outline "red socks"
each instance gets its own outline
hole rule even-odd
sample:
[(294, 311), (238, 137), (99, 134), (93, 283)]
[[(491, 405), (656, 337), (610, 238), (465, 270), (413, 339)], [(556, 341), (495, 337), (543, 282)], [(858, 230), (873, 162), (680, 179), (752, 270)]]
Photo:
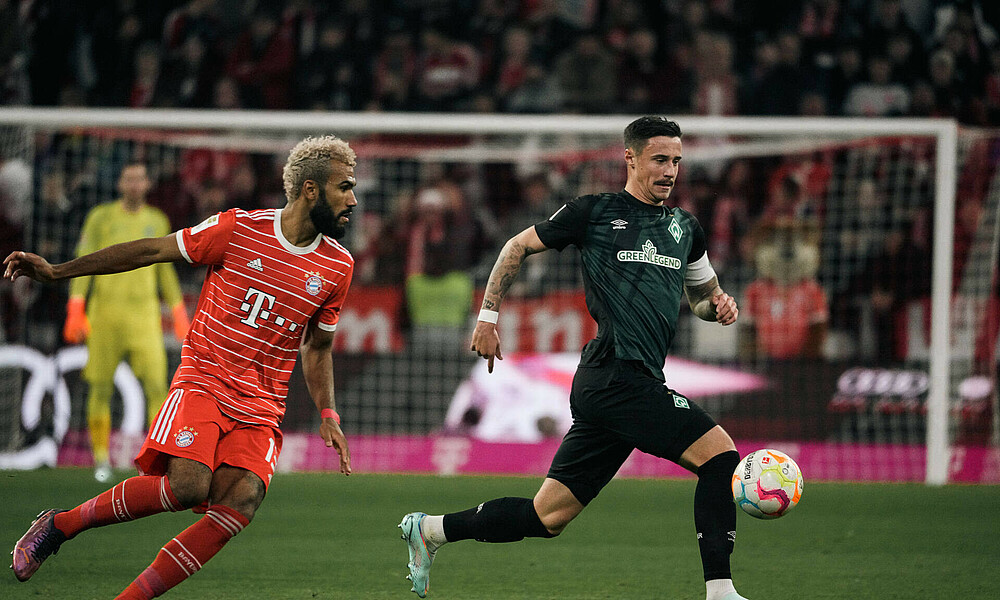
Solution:
[(73, 509), (56, 515), (53, 524), (69, 538), (87, 529), (132, 520), (167, 511), (180, 511), (182, 507), (173, 494), (166, 476), (137, 476), (123, 481), (112, 488)]
[(164, 593), (196, 572), (224, 546), (229, 540), (250, 523), (247, 518), (233, 509), (223, 505), (212, 505), (203, 517), (163, 546), (151, 565), (142, 572), (116, 599), (121, 600), (148, 600)]

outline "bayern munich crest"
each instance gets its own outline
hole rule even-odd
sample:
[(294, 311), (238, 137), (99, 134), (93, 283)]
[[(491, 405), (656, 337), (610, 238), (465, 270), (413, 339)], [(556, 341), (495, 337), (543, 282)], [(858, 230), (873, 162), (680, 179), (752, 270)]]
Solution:
[(306, 292), (314, 296), (321, 292), (323, 280), (317, 273), (310, 273), (306, 281), (305, 288)]
[(193, 428), (187, 427), (183, 427), (175, 436), (175, 443), (177, 447), (184, 448), (190, 446), (194, 441), (197, 433)]

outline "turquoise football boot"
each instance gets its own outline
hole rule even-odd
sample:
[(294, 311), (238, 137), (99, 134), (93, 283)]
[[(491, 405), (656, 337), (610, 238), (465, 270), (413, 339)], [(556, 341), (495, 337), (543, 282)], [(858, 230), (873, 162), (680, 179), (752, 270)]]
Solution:
[(407, 577), (413, 584), (411, 591), (415, 592), (420, 598), (425, 598), (429, 588), (429, 572), (435, 553), (429, 550), (421, 528), (422, 521), (427, 515), (421, 512), (415, 512), (405, 515), (398, 526), (403, 532), (401, 538), (407, 542), (409, 554), (408, 566), (410, 573)]

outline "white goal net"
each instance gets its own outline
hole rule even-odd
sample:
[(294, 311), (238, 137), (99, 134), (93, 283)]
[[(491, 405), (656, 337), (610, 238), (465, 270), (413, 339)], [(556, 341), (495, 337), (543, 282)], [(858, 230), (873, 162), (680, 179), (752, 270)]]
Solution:
[[(373, 470), (422, 470), (426, 465), (408, 456), (429, 447), (437, 471), (537, 472), (568, 425), (568, 387), (581, 347), (597, 331), (584, 306), (579, 257), (574, 249), (530, 257), (502, 311), (500, 325), (505, 359), (490, 376), (466, 347), (485, 281), (503, 241), (581, 194), (622, 189), (625, 175), (621, 134), (630, 117), (520, 117), (452, 115), (0, 110), (0, 186), (4, 253), (21, 247), (60, 262), (72, 256), (85, 212), (116, 197), (117, 174), (128, 161), (145, 162), (154, 184), (148, 201), (165, 212), (176, 230), (227, 208), (281, 207), (284, 203), (280, 174), (289, 149), (305, 135), (335, 133), (357, 150), (358, 205), (345, 243), (356, 259), (355, 277), (335, 342), (336, 395), (345, 426)], [(927, 120), (715, 119), (681, 116), (685, 159), (672, 200), (698, 217), (709, 238), (709, 254), (723, 287), (741, 302), (740, 324), (729, 329), (697, 321), (685, 307), (665, 372), (668, 384), (706, 407), (745, 450), (768, 444), (791, 450), (808, 476), (831, 479), (988, 481), (998, 479), (997, 332), (1000, 327), (997, 262), (1000, 217), (999, 132), (958, 131), (952, 122)], [(4, 285), (0, 294), (0, 468), (34, 465), (25, 449), (42, 447), (61, 464), (86, 463), (85, 386), (78, 375), (82, 357), (61, 341), (68, 286)], [(299, 372), (292, 377), (284, 430), (308, 440), (318, 421)], [(137, 390), (123, 374), (117, 393), (115, 428), (135, 430), (129, 406)], [(197, 299), (203, 271), (177, 264), (190, 312)], [(661, 474), (640, 457), (625, 466), (635, 474)], [(179, 359), (179, 341), (166, 336), (172, 369)], [(314, 466), (292, 442), (285, 453), (300, 453), (298, 467)]]

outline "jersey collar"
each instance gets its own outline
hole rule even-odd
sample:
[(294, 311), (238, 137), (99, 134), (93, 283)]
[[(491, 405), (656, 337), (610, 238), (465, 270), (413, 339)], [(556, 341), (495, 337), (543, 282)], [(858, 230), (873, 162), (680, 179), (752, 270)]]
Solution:
[(296, 254), (306, 254), (315, 250), (320, 244), (322, 240), (322, 234), (317, 234), (316, 238), (307, 246), (303, 247), (299, 247), (293, 244), (286, 239), (281, 230), (281, 219), (282, 209), (274, 209), (274, 229), (275, 235), (280, 245), (289, 252)]
[(671, 207), (664, 205), (657, 206), (643, 202), (635, 197), (627, 191), (623, 189), (621, 195), (625, 200), (642, 210), (657, 214), (664, 214), (672, 217), (673, 211)]

